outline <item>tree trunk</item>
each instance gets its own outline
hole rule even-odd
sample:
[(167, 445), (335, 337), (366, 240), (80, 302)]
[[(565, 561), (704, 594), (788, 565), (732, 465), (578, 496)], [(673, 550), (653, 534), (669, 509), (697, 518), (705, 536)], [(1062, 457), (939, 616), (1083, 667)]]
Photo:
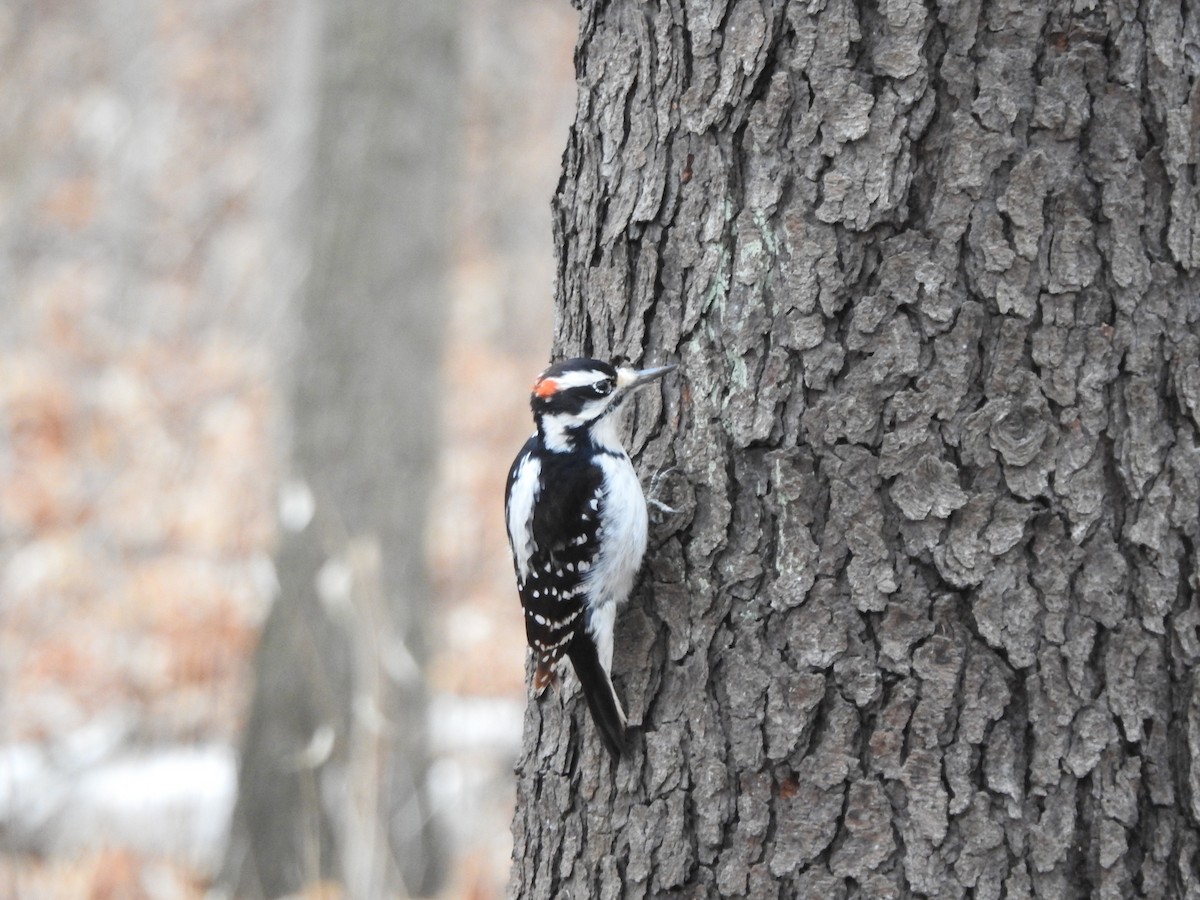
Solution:
[(419, 664), (424, 654), (423, 614), (430, 600), (424, 563), (425, 512), (438, 428), (437, 379), (445, 298), (446, 224), (456, 122), (453, 6), (438, 0), (356, 0), (295, 6), (298, 54), (312, 41), (316, 59), (299, 62), (285, 90), (302, 93), (305, 78), (313, 79), (315, 97), (289, 100), (300, 110), (315, 103), (311, 146), (294, 127), (281, 166), (295, 153), (312, 163), (294, 224), (294, 265), (307, 272), (298, 300), (301, 332), (295, 357), (291, 408), (293, 477), (282, 493), (283, 540), (277, 558), (281, 593), (266, 624), (256, 663), (257, 684), (243, 749), (239, 795), (224, 880), (240, 897), (279, 896), (321, 879), (340, 880), (352, 898), (426, 894), (435, 886), (439, 867), (425, 799), (425, 699)]
[(590, 728), (577, 690), (530, 703), (519, 776), (511, 893), (514, 897), (1200, 897), (1200, 612), (1196, 547), (1200, 496), (1200, 222), (1195, 174), (1200, 158), (1200, 11), (1191, 3), (908, 2), (584, 2), (577, 56), (580, 100), (555, 207), (559, 268), (556, 353), (680, 360), (678, 386), (636, 410), (632, 446), (644, 475), (676, 465), (661, 498), (681, 511), (655, 523), (641, 588), (618, 619), (615, 681), (643, 735), (626, 761), (611, 767)]

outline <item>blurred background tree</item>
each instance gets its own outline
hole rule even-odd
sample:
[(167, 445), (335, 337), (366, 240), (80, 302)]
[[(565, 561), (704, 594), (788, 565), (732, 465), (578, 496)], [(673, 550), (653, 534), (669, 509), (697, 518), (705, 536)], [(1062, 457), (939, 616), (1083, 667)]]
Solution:
[(315, 110), (312, 139), (296, 141), (291, 153), (311, 148), (292, 230), (305, 276), (300, 289), (299, 336), (291, 359), (290, 472), (281, 497), (282, 539), (276, 558), (281, 592), (267, 619), (256, 658), (256, 690), (243, 745), (226, 878), (237, 897), (278, 897), (325, 878), (342, 881), (353, 898), (430, 894), (442, 877), (442, 851), (433, 832), (425, 783), (427, 767), (425, 664), (430, 596), (423, 541), (443, 400), (438, 378), (449, 297), (449, 229), (461, 138), (457, 6), (436, 0), (321, 2), (296, 3), (297, 28), (316, 42), (295, 41), (294, 85), (312, 84), (314, 96), (292, 106), (301, 117)]
[[(385, 44), (416, 39), (417, 14), (369, 25), (369, 4), (99, 0), (57, 4), (18, 0), (0, 7), (0, 299), (7, 311), (0, 332), (0, 806), (0, 893), (12, 896), (203, 896), (222, 860), (236, 785), (236, 745), (248, 748), (240, 823), (224, 872), (249, 892), (292, 876), (335, 875), (359, 894), (386, 879), (415, 890), (428, 859), (404, 873), (405, 844), (440, 821), (449, 875), (442, 896), (494, 896), (507, 872), (512, 763), (524, 700), (522, 635), (499, 513), (506, 464), (528, 431), (527, 382), (546, 361), (552, 271), (548, 206), (573, 100), (571, 52), (577, 16), (560, 0), (474, 0), (457, 6), (453, 32), (424, 42), (440, 79), (417, 92), (445, 98), (433, 119), (402, 85), (405, 60)], [(264, 789), (292, 803), (311, 828), (299, 864), (292, 831), (266, 862), (248, 827)], [(259, 670), (259, 701), (251, 713), (252, 659), (266, 617), (274, 619), (260, 659), (309, 643), (304, 660)], [(395, 729), (397, 677), (405, 692), (427, 691), (428, 712)], [(409, 830), (384, 828), (370, 810), (399, 808), (425, 790)], [(426, 744), (431, 763), (392, 768), (390, 743)], [(401, 259), (416, 244), (425, 248), (423, 275), (402, 274)], [(412, 595), (432, 619), (423, 639), (407, 620)], [(390, 357), (368, 351), (363, 325), (393, 341)], [(411, 169), (438, 172), (403, 194), (396, 184)], [(280, 485), (287, 522), (311, 522), (296, 534), (276, 526)], [(307, 634), (278, 624), (306, 609)], [(400, 408), (405, 398), (427, 402), (421, 418)], [(413, 342), (432, 322), (446, 338)], [(403, 475), (404, 460), (426, 459), (418, 475)], [(280, 685), (299, 700), (278, 713)]]

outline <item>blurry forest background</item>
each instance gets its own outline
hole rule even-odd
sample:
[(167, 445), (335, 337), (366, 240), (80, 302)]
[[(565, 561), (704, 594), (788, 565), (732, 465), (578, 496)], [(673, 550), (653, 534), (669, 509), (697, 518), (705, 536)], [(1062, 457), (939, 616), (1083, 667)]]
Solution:
[[(0, 897), (185, 898), (203, 897), (221, 861), (236, 784), (236, 752), (248, 710), (253, 649), (276, 590), (277, 497), (288, 453), (285, 396), (291, 379), (298, 272), (282, 219), (303, 172), (306, 92), (287, 75), (297, 44), (310, 39), (312, 4), (262, 0), (9, 0), (0, 11), (0, 487)], [(525, 393), (549, 348), (553, 271), (549, 206), (575, 98), (571, 56), (577, 16), (565, 0), (468, 0), (461, 5), (462, 136), (450, 247), (452, 296), (445, 363), (423, 384), (396, 384), (395, 390), (435, 392), (442, 407), (441, 446), (428, 544), (434, 586), (428, 680), (433, 758), (428, 788), (451, 854), (446, 897), (501, 896), (508, 866), (513, 760), (520, 746), (524, 645), (501, 523), (503, 478), (510, 458), (530, 428)]]

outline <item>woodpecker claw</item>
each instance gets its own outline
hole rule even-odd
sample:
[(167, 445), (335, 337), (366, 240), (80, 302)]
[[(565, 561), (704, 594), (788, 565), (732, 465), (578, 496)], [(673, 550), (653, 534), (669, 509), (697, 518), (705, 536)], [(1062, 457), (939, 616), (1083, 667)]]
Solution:
[(678, 470), (677, 466), (672, 465), (655, 473), (651, 478), (648, 492), (647, 504), (666, 514), (673, 515), (678, 514), (680, 511), (658, 499), (653, 495), (657, 494), (662, 483), (667, 477)]

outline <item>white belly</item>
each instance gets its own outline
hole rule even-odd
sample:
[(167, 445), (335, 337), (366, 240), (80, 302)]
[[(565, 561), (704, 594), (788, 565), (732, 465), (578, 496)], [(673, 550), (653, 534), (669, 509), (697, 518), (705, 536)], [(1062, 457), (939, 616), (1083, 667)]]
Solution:
[(612, 627), (617, 605), (625, 602), (631, 592), (647, 546), (647, 511), (644, 496), (635, 472), (628, 458), (603, 455), (597, 460), (604, 470), (607, 492), (602, 502), (603, 513), (600, 543), (603, 550), (586, 579), (591, 607), (591, 630), (597, 639), (600, 658), (606, 669), (610, 668), (612, 651), (611, 641)]

